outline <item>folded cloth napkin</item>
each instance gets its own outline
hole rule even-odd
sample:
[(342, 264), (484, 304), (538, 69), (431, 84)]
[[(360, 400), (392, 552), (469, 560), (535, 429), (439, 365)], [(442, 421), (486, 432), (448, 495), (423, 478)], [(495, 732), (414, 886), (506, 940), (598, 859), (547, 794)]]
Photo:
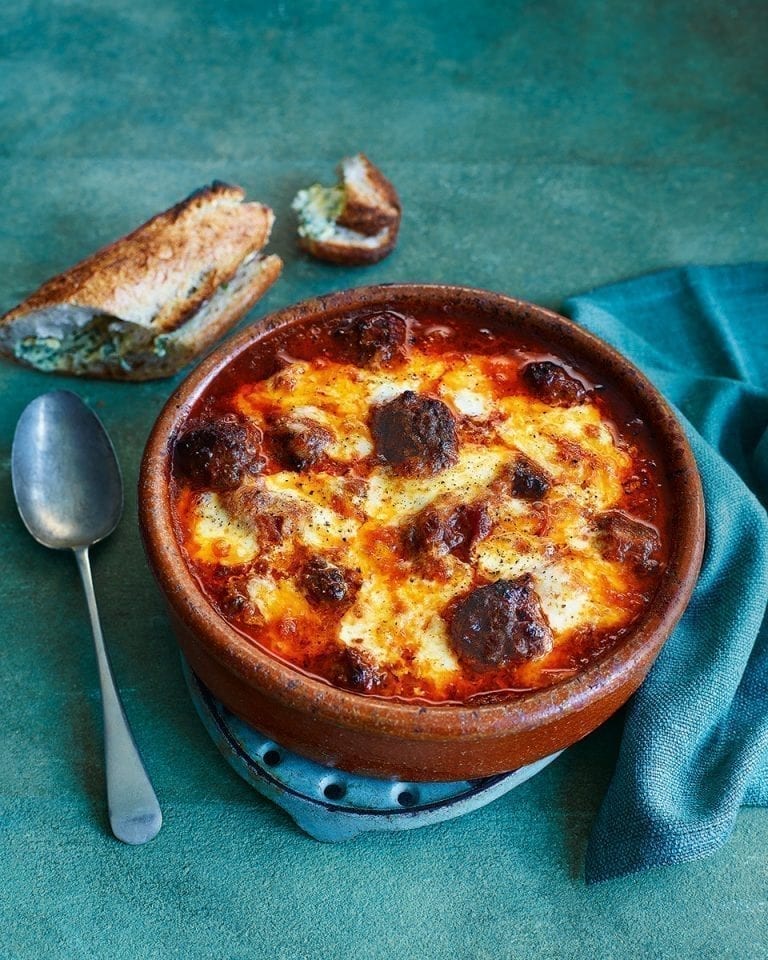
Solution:
[(628, 705), (617, 766), (588, 842), (585, 875), (589, 884), (654, 866), (691, 860), (711, 854), (728, 839), (741, 805), (768, 805), (768, 514), (768, 263), (672, 270), (596, 290), (566, 301), (565, 311), (578, 323), (609, 342), (637, 364), (676, 407), (696, 457), (703, 482), (707, 514), (707, 542), (701, 576), (688, 609), (643, 684)]

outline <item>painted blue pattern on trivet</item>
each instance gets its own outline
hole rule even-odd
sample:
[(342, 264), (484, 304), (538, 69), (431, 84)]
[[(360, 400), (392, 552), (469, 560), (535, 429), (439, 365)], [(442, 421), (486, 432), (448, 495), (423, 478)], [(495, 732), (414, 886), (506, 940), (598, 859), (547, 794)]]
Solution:
[(208, 732), (235, 771), (264, 796), (286, 811), (300, 828), (317, 840), (336, 843), (368, 831), (387, 831), (411, 829), (454, 818), (483, 806), (524, 782), (557, 757), (557, 753), (510, 773), (471, 781), (412, 783), (358, 776), (310, 761), (270, 740), (237, 718), (215, 699), (182, 659), (184, 675), (198, 713)]

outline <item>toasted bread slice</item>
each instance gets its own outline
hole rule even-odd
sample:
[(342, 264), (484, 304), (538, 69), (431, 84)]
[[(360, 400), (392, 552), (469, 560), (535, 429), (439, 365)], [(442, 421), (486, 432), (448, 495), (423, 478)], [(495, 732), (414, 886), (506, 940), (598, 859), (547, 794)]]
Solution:
[(199, 191), (45, 284), (0, 320), (0, 353), (39, 370), (122, 380), (144, 380), (172, 375), (215, 342), (252, 306), (279, 275), (283, 264), (278, 256), (261, 257), (260, 252), (269, 237), (275, 215), (263, 204), (244, 201), (243, 189), (217, 182)]
[(341, 181), (335, 186), (326, 188), (317, 183), (298, 193), (292, 205), (299, 215), (298, 240), (300, 246), (317, 258), (337, 263), (352, 265), (374, 263), (389, 254), (396, 244), (401, 217), (401, 205), (395, 187), (363, 153), (342, 160), (340, 165)]

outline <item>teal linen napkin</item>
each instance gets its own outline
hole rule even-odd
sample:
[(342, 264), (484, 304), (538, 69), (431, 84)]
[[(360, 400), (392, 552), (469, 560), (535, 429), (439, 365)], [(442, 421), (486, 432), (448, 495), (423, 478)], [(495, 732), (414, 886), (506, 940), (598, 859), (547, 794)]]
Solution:
[(687, 861), (709, 855), (728, 839), (741, 805), (768, 805), (768, 623), (765, 616), (768, 586), (768, 263), (748, 265), (672, 270), (607, 287), (567, 300), (565, 310), (576, 322), (606, 340), (636, 363), (678, 410), (700, 468), (707, 508), (707, 543), (701, 576), (689, 607), (645, 681), (628, 706), (617, 765), (587, 846), (585, 876), (589, 884), (659, 865)]

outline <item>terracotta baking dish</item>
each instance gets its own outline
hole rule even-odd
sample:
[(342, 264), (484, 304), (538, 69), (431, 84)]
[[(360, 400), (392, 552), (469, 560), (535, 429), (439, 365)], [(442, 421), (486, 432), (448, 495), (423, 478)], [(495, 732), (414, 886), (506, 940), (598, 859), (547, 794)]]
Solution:
[[(567, 320), (543, 308), (495, 293), (452, 286), (407, 284), (364, 287), (309, 300), (273, 314), (223, 345), (187, 377), (165, 406), (152, 431), (143, 459), (139, 489), (140, 522), (148, 558), (168, 605), (180, 649), (197, 675), (228, 708), (275, 741), (312, 759), (361, 774), (419, 781), (475, 778), (512, 770), (562, 749), (590, 732), (621, 706), (641, 682), (688, 603), (699, 570), (704, 542), (704, 511), (700, 480), (691, 451), (672, 411), (646, 378), (612, 348)], [(504, 703), (424, 706), (356, 694), (309, 677), (263, 652), (226, 622), (209, 603), (189, 571), (173, 529), (168, 488), (169, 451), (180, 424), (213, 379), (235, 356), (278, 326), (306, 323), (364, 308), (385, 306), (406, 312), (445, 311), (474, 320), (517, 328), (600, 370), (621, 392), (652, 430), (672, 492), (673, 533), (669, 562), (655, 596), (642, 617), (613, 649), (568, 680)]]

